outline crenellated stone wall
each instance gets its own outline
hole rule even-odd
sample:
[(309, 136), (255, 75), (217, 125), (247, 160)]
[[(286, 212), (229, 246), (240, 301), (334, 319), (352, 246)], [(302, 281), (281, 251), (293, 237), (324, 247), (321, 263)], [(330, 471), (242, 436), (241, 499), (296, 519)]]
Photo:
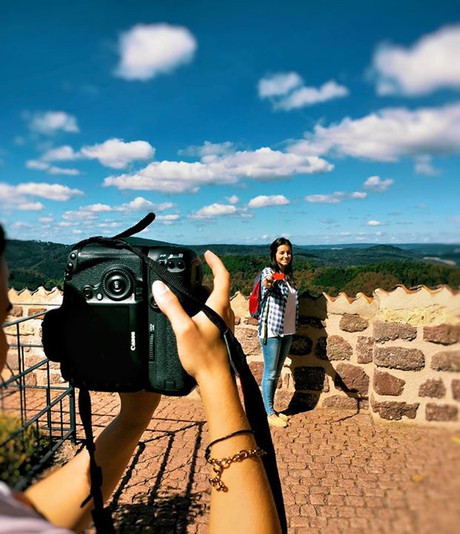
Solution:
[[(290, 409), (294, 411), (313, 408), (317, 406), (344, 409), (366, 408), (374, 419), (460, 428), (460, 294), (445, 286), (433, 290), (423, 287), (411, 290), (400, 286), (390, 292), (376, 290), (372, 298), (360, 294), (353, 299), (342, 293), (337, 297), (322, 295), (316, 299), (304, 294), (300, 300), (300, 317), (299, 328), (283, 371), (279, 388), (291, 394)], [(237, 335), (245, 348), (254, 374), (260, 382), (263, 369), (263, 360), (256, 330), (257, 322), (248, 316), (246, 298), (238, 293), (231, 302), (237, 318)]]
[[(390, 292), (377, 289), (371, 298), (361, 293), (354, 299), (342, 293), (336, 298), (325, 294), (315, 298), (305, 294), (301, 296), (299, 327), (283, 371), (279, 387), (290, 400), (290, 409), (297, 411), (319, 407), (343, 409), (365, 409), (375, 420), (436, 425), (460, 430), (460, 294), (446, 286), (433, 290), (423, 287), (410, 290), (400, 286)], [(259, 382), (263, 371), (263, 359), (257, 333), (257, 322), (248, 315), (247, 298), (238, 293), (232, 299), (231, 304), (236, 316), (236, 334), (246, 353), (252, 370)], [(49, 292), (41, 288), (35, 292), (10, 290), (9, 297), (14, 307), (8, 320), (24, 318), (44, 311), (61, 303), (63, 294), (56, 288)], [(33, 346), (41, 344), (41, 317), (20, 324), (22, 343)], [(39, 348), (26, 349), (27, 366), (33, 364), (44, 355)], [(57, 382), (61, 380), (58, 365), (52, 364), (52, 379)], [(10, 344), (15, 342), (16, 327), (9, 327), (7, 331)], [(13, 367), (17, 359), (14, 349), (10, 349), (8, 360)], [(38, 370), (33, 381), (40, 384), (44, 378)]]

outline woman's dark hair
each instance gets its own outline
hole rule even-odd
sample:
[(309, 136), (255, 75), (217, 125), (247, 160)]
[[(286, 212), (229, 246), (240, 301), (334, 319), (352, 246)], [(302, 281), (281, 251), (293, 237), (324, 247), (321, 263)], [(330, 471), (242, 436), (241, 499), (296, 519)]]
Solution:
[(279, 266), (276, 260), (276, 255), (277, 251), (280, 246), (285, 245), (289, 246), (291, 253), (291, 259), (290, 263), (286, 267), (284, 273), (289, 276), (293, 273), (292, 266), (293, 260), (292, 243), (286, 238), (281, 237), (274, 240), (270, 246), (270, 267), (276, 272), (280, 272)]
[(3, 229), (1, 225), (0, 226), (0, 257), (4, 254), (5, 250), (6, 244), (5, 234)]

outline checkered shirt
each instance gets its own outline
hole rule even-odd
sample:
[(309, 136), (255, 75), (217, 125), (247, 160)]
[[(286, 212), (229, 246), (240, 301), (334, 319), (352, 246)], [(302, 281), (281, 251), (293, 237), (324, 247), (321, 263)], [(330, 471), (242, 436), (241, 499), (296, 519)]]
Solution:
[[(266, 327), (277, 336), (282, 336), (283, 333), (285, 308), (289, 292), (289, 288), (287, 282), (283, 280), (276, 281), (270, 290), (264, 286), (264, 281), (267, 276), (274, 273), (273, 269), (267, 267), (262, 270), (261, 285), (261, 298), (263, 302), (260, 317), (259, 315), (258, 333), (259, 337), (264, 337)], [(298, 321), (299, 309), (298, 292), (296, 291), (296, 326)], [(296, 289), (294, 283), (291, 281), (289, 285), (293, 288)]]

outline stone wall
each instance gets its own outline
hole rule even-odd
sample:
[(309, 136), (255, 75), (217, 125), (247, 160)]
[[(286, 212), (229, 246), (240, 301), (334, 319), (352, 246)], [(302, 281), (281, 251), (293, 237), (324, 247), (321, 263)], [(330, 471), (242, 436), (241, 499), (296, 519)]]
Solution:
[[(400, 286), (390, 292), (376, 290), (371, 298), (361, 294), (353, 299), (342, 293), (335, 298), (324, 294), (315, 299), (304, 293), (300, 300), (300, 315), (299, 328), (283, 371), (279, 387), (290, 400), (290, 410), (295, 411), (310, 409), (315, 407), (368, 410), (375, 420), (444, 426), (450, 428), (460, 428), (460, 294), (445, 286), (433, 290), (423, 287), (411, 290)], [(253, 373), (260, 382), (263, 368), (263, 360), (257, 333), (257, 321), (249, 317), (246, 297), (237, 293), (231, 301), (236, 317), (236, 334), (246, 352)], [(9, 297), (14, 306), (8, 321), (30, 316), (60, 304), (63, 295), (57, 288), (49, 292), (41, 288), (35, 292), (10, 290)], [(41, 317), (21, 324), (22, 343), (33, 345), (41, 344)], [(33, 365), (44, 353), (36, 348), (26, 349), (27, 365)], [(62, 380), (57, 365), (52, 364), (52, 377), (55, 382)], [(11, 348), (8, 359), (11, 366), (18, 360), (15, 351)], [(10, 343), (15, 343), (15, 327), (10, 327), (8, 331)], [(38, 369), (35, 379), (38, 384), (43, 380)]]
[[(354, 300), (343, 293), (334, 298), (324, 294), (317, 299), (304, 294), (300, 301), (300, 324), (280, 381), (280, 389), (290, 393), (290, 409), (294, 411), (314, 408), (316, 406), (344, 409), (366, 409), (375, 420), (436, 425), (460, 429), (460, 294), (445, 286), (432, 291), (423, 286), (412, 291), (400, 286), (391, 292), (376, 290), (372, 298), (359, 294)], [(237, 318), (237, 335), (244, 347), (254, 374), (260, 380), (263, 368), (263, 361), (256, 330), (257, 322), (247, 315), (247, 299), (238, 293), (231, 302)]]

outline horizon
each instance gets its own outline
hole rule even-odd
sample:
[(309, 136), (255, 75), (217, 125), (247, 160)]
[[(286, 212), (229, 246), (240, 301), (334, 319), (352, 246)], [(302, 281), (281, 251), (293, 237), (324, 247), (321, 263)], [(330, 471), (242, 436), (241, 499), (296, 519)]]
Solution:
[(0, 66), (3, 77), (0, 98), (0, 219), (10, 239), (71, 244), (94, 235), (111, 236), (136, 223), (150, 210), (157, 214), (156, 222), (138, 236), (170, 243), (265, 246), (281, 235), (297, 246), (332, 247), (391, 245), (460, 245), (460, 164), (460, 3), (405, 1), (333, 0), (323, 5), (296, 0), (287, 3), (280, 0), (216, 2), (208, 0), (176, 4), (143, 0), (130, 4), (121, 0), (83, 0), (75, 4), (27, 0), (1, 6)]

